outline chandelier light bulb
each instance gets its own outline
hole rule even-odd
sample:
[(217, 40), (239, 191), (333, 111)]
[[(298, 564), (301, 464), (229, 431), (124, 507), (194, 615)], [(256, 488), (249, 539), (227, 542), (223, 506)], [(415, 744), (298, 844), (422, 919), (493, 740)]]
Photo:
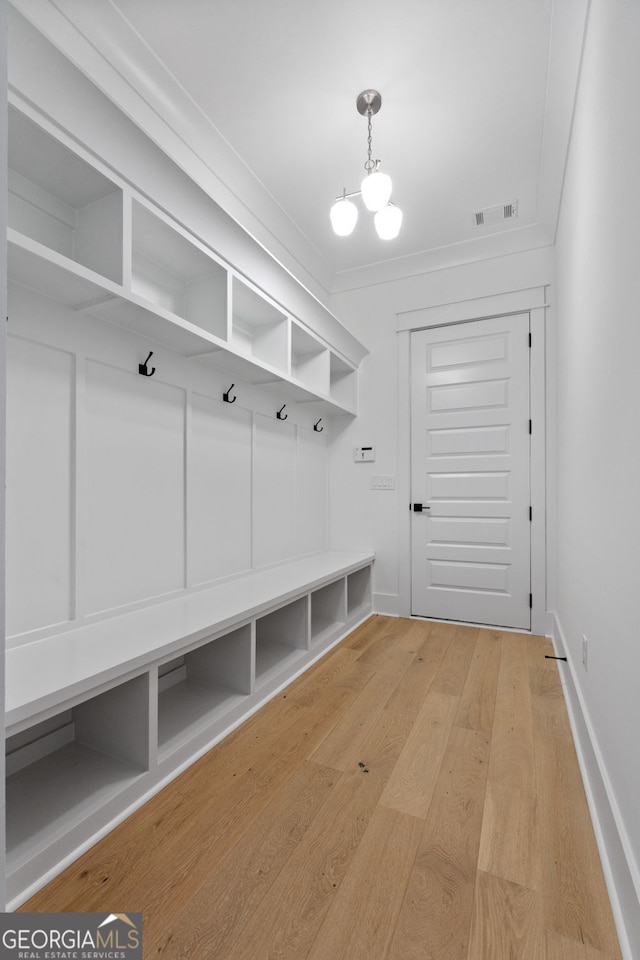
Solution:
[(400, 208), (392, 204), (388, 204), (376, 213), (374, 219), (374, 225), (379, 238), (384, 240), (391, 239), (395, 239), (398, 235), (401, 227), (402, 219), (402, 212)]
[(361, 192), (364, 203), (368, 210), (375, 212), (380, 210), (387, 205), (392, 191), (392, 182), (390, 176), (377, 170), (365, 176), (361, 185)]
[(339, 236), (349, 236), (354, 230), (358, 217), (358, 210), (355, 204), (350, 201), (346, 197), (342, 197), (335, 202), (331, 208), (330, 213), (331, 223), (335, 234)]

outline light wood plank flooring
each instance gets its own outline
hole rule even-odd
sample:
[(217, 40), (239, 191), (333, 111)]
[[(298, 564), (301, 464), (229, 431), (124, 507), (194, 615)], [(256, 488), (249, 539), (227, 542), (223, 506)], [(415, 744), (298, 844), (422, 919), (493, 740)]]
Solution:
[(143, 911), (145, 957), (233, 960), (570, 960), (619, 960), (620, 954), (561, 691), (557, 663), (543, 657), (552, 651), (549, 640), (527, 635), (375, 616), (21, 908), (33, 911)]

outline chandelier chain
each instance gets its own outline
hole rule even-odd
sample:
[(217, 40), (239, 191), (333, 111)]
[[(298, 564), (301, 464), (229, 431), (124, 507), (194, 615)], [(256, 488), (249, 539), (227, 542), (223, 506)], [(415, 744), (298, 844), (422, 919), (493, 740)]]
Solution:
[(374, 169), (377, 163), (372, 158), (372, 115), (370, 107), (367, 112), (368, 124), (368, 136), (367, 140), (368, 144), (368, 148), (367, 152), (368, 158), (364, 165), (365, 169), (369, 175)]

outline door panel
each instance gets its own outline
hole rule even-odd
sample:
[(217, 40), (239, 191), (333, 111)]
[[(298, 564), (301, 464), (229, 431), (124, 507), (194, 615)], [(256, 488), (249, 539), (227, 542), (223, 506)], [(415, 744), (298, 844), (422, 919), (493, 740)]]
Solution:
[(530, 628), (529, 417), (529, 319), (527, 314), (430, 329), (412, 334), (412, 499), (424, 505), (423, 511), (412, 513), (412, 614), (417, 615), (522, 628)]

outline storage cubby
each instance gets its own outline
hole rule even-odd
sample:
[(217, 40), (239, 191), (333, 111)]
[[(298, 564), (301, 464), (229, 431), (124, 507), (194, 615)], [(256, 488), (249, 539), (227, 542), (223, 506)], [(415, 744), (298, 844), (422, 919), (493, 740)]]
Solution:
[(330, 397), (344, 407), (355, 410), (356, 402), (356, 370), (350, 365), (332, 352), (330, 358)]
[(316, 393), (329, 395), (329, 351), (327, 347), (296, 323), (292, 323), (291, 336), (291, 376)]
[(217, 638), (159, 667), (158, 728), (159, 759), (161, 760), (200, 731), (213, 724), (251, 692), (251, 626), (247, 624), (226, 635)]
[(100, 172), (14, 108), (8, 110), (8, 160), (9, 172), (8, 225), (12, 229), (51, 250), (117, 283), (121, 283), (123, 274), (123, 200), (120, 188)]
[(264, 684), (275, 674), (282, 672), (308, 648), (308, 614), (307, 597), (303, 597), (256, 620), (256, 655), (255, 672), (257, 685)]
[[(7, 877), (8, 909), (15, 909), (42, 883), (103, 834), (114, 821), (122, 819), (228, 733), (326, 652), (369, 613), (371, 553), (329, 551), (265, 568), (203, 590), (50, 636), (46, 641), (13, 646), (6, 651), (7, 803)], [(132, 670), (145, 672), (131, 678)]]
[(17, 868), (37, 854), (55, 839), (63, 835), (126, 789), (149, 768), (149, 676), (145, 674), (116, 686), (46, 720), (8, 737), (6, 744), (7, 760), (7, 857), (9, 872)]
[(288, 363), (288, 319), (281, 311), (234, 275), (232, 283), (232, 315), (231, 344), (235, 350), (248, 355), (275, 368), (283, 373), (287, 373)]
[(227, 340), (227, 270), (203, 250), (139, 202), (133, 200), (132, 221), (132, 267), (131, 284), (132, 292), (153, 305), (192, 323), (223, 341)]
[(348, 617), (355, 617), (360, 611), (365, 612), (369, 610), (371, 606), (371, 568), (367, 566), (359, 570), (355, 571), (347, 576), (347, 613)]
[(330, 633), (335, 631), (336, 627), (346, 622), (345, 580), (341, 579), (314, 591), (311, 595), (311, 642), (318, 642)]

